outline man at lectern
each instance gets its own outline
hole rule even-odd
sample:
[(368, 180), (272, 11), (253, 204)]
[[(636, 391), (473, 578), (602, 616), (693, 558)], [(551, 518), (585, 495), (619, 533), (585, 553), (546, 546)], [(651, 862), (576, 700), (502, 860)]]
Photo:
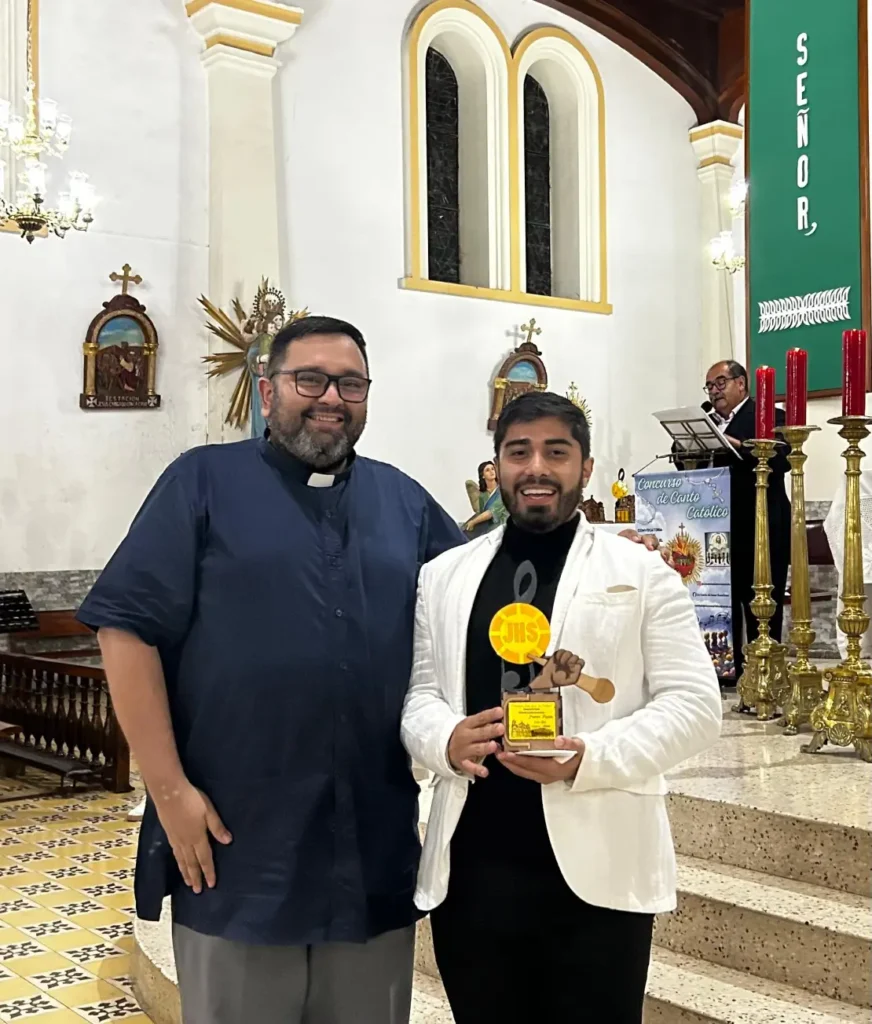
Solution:
[[(755, 401), (748, 395), (748, 372), (737, 361), (727, 360), (715, 364), (707, 373), (704, 388), (713, 409), (713, 416), (740, 456), (739, 461), (723, 453), (714, 457), (714, 466), (729, 466), (731, 481), (731, 569), (733, 626), (737, 681), (741, 675), (744, 662), (739, 624), (744, 622), (744, 641), (754, 640), (758, 633), (757, 621), (752, 612), (755, 538), (756, 460), (743, 442), (754, 437), (755, 428)], [(790, 507), (785, 488), (785, 477), (790, 469), (786, 456), (786, 447), (780, 446), (770, 464), (772, 471), (769, 481), (768, 504), (772, 581), (776, 611), (770, 623), (772, 636), (781, 641), (784, 599), (790, 556)], [(784, 424), (784, 412), (776, 408), (776, 427)]]

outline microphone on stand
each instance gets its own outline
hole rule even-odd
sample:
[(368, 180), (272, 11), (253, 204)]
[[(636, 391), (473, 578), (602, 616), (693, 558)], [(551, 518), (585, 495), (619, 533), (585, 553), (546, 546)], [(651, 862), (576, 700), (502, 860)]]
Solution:
[(701, 409), (707, 414), (712, 412), (714, 407), (710, 401), (706, 400), (701, 405)]

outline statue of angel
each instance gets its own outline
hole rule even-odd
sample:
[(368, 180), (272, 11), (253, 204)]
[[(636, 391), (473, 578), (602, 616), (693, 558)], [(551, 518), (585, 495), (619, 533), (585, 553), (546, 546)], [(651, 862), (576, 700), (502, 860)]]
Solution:
[(495, 467), (493, 461), (485, 461), (478, 466), (478, 481), (466, 480), (466, 490), (474, 514), (462, 525), (471, 540), (482, 535), (505, 523), (508, 518), (508, 512), (502, 500)]
[(308, 309), (286, 313), (286, 303), (282, 293), (263, 278), (256, 294), (250, 314), (246, 313), (239, 299), (234, 299), (232, 306), (237, 322), (203, 295), (198, 300), (210, 318), (206, 325), (211, 332), (233, 347), (236, 351), (215, 353), (202, 357), (210, 366), (208, 377), (221, 376), (238, 370), (242, 370), (231, 397), (225, 421), (240, 429), (250, 420), (250, 437), (261, 437), (265, 430), (258, 390), (258, 380), (263, 376), (273, 338), (283, 326), (309, 315)]

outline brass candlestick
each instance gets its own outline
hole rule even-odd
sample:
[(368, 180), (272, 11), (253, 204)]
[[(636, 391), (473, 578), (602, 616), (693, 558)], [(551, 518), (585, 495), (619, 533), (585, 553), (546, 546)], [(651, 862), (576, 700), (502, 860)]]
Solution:
[(872, 419), (864, 416), (848, 416), (832, 419), (830, 423), (840, 426), (839, 435), (849, 443), (843, 455), (846, 461), (846, 482), (844, 557), (841, 599), (844, 606), (838, 617), (839, 624), (847, 639), (847, 654), (838, 667), (824, 671), (824, 681), (829, 685), (826, 695), (811, 713), (810, 720), (815, 732), (811, 742), (802, 748), (804, 752), (815, 753), (828, 742), (838, 746), (853, 745), (858, 755), (865, 761), (872, 761), (872, 669), (860, 658), (861, 640), (871, 621), (865, 607), (860, 504), (860, 465), (864, 455), (859, 443), (869, 435), (869, 425)]
[(758, 637), (744, 646), (745, 668), (738, 685), (739, 702), (732, 710), (741, 712), (754, 708), (760, 721), (775, 717), (784, 695), (786, 646), (771, 638), (769, 623), (777, 608), (772, 596), (772, 586), (768, 512), (768, 479), (771, 472), (769, 461), (774, 455), (778, 441), (767, 439), (753, 439), (745, 442), (757, 459), (756, 480), (754, 599), (751, 603), (751, 610), (758, 622)]
[(809, 661), (809, 650), (815, 639), (815, 633), (811, 627), (811, 610), (804, 485), (804, 465), (807, 459), (803, 447), (812, 432), (820, 429), (815, 426), (788, 426), (778, 429), (791, 448), (788, 460), (791, 466), (791, 620), (790, 641), (796, 649), (796, 660), (787, 666), (787, 694), (784, 705), (785, 715), (783, 721), (786, 735), (796, 735), (801, 725), (809, 721), (811, 713), (824, 697), (821, 671)]

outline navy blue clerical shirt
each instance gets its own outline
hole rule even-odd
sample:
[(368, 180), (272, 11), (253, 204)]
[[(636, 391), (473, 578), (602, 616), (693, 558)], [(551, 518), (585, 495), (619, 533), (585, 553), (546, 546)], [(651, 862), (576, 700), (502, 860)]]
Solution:
[(137, 912), (141, 918), (157, 920), (164, 895), (172, 894), (174, 921), (202, 933), (254, 944), (308, 944), (366, 940), (416, 920), (413, 897), (418, 860), (417, 790), (400, 737), (400, 715), (411, 671), (416, 583), (421, 564), (463, 541), (458, 528), (422, 487), (393, 467), (358, 457), (347, 472), (327, 480), (263, 439), (194, 449), (176, 460), (160, 478), (77, 615), (90, 628), (110, 627), (131, 632), (161, 653), (176, 743), (189, 780), (209, 796), (234, 839), (229, 846), (214, 845), (217, 887), (196, 895), (184, 885), (150, 800), (142, 823), (136, 871)]

